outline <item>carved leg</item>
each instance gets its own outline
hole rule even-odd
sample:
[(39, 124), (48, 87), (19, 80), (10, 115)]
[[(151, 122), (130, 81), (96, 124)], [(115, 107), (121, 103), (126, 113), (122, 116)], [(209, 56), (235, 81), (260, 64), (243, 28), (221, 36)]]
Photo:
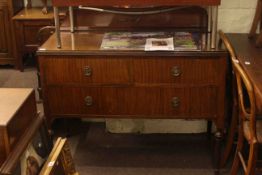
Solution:
[(215, 173), (217, 175), (221, 174), (220, 173), (220, 164), (221, 148), (221, 144), (223, 137), (223, 132), (221, 130), (217, 130), (215, 133), (215, 142), (214, 157)]
[(227, 161), (232, 150), (233, 143), (234, 141), (234, 137), (237, 130), (238, 116), (238, 112), (237, 99), (234, 99), (234, 101), (232, 115), (230, 127), (230, 129), (227, 137), (225, 149), (222, 156), (221, 163), (221, 167), (224, 167)]
[(251, 38), (255, 36), (258, 25), (261, 20), (262, 7), (262, 3), (261, 0), (258, 0), (255, 14), (252, 25), (251, 29), (249, 33), (249, 38)]

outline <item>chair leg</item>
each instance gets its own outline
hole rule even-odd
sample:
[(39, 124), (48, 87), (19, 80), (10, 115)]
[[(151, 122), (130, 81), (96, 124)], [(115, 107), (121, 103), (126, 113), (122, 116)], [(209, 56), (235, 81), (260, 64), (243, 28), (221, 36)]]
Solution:
[(224, 167), (227, 161), (232, 150), (233, 145), (234, 141), (234, 137), (237, 129), (238, 118), (238, 114), (237, 101), (235, 102), (234, 103), (232, 114), (232, 117), (230, 127), (230, 129), (227, 137), (225, 149), (222, 156), (221, 163), (221, 167)]
[(237, 175), (238, 169), (239, 169), (240, 159), (238, 155), (239, 152), (242, 152), (243, 148), (244, 138), (243, 131), (243, 127), (241, 121), (239, 125), (238, 138), (237, 147), (235, 155), (233, 162), (233, 165), (232, 166), (230, 175)]
[(262, 5), (262, 4), (261, 0), (258, 0), (255, 14), (252, 25), (251, 29), (249, 33), (249, 38), (251, 38), (255, 36), (258, 25), (261, 19)]
[(250, 143), (249, 154), (247, 165), (247, 173), (246, 171), (245, 175), (251, 175), (255, 174), (256, 163), (257, 157), (258, 147), (258, 143), (256, 141), (252, 141), (254, 142)]
[(255, 47), (261, 47), (262, 45), (262, 33), (260, 33), (257, 38), (256, 41), (255, 45), (257, 46)]

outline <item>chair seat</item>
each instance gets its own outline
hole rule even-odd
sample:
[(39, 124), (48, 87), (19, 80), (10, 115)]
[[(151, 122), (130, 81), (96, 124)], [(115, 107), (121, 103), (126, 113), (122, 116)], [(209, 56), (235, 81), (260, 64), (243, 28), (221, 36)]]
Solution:
[[(256, 123), (256, 130), (257, 140), (259, 144), (262, 144), (262, 120), (257, 120)], [(249, 121), (245, 121), (243, 126), (244, 128), (244, 134), (247, 140), (250, 141), (251, 137), (250, 139), (250, 128)], [(260, 118), (262, 117), (262, 116), (257, 117)]]

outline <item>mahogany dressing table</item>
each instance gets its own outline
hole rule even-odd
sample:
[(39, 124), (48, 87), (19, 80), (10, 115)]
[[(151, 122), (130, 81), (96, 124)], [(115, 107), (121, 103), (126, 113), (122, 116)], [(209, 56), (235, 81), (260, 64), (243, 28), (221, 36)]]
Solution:
[[(189, 13), (178, 12), (173, 16), (168, 13), (164, 15), (164, 20), (156, 20), (159, 16), (152, 17), (148, 16), (139, 21), (125, 15), (114, 15), (110, 14), (104, 15), (100, 13), (90, 12), (88, 17), (80, 16), (75, 9), (74, 14), (75, 18), (74, 22), (79, 27), (74, 27), (74, 32), (68, 32), (68, 28), (63, 23), (60, 31), (49, 38), (38, 50), (38, 56), (45, 114), (50, 125), (55, 118), (64, 117), (101, 118), (168, 119), (202, 119), (214, 122), (216, 126), (215, 139), (215, 160), (216, 170), (218, 170), (220, 153), (220, 147), (225, 127), (225, 99), (227, 59), (227, 52), (218, 48), (213, 48), (205, 41), (209, 26), (207, 14), (196, 16)], [(185, 23), (199, 21), (187, 29), (203, 32), (203, 47), (197, 51), (159, 51), (147, 52), (139, 50), (126, 51), (122, 50), (101, 50), (100, 47), (104, 34), (109, 31), (126, 30), (140, 31), (161, 30), (173, 30), (177, 28), (181, 31), (186, 29)], [(163, 26), (156, 29), (157, 23), (166, 22), (167, 26)], [(58, 33), (61, 40), (61, 47), (57, 47)], [(176, 16), (185, 15), (185, 20)], [(211, 4), (218, 1), (204, 1)], [(80, 23), (89, 24), (86, 26), (79, 26)], [(134, 1), (142, 3), (137, 5), (146, 5), (141, 1)], [(128, 28), (124, 25), (128, 21)], [(65, 22), (70, 25), (70, 22)]]
[[(223, 138), (225, 115), (225, 99), (227, 59), (227, 52), (216, 48), (212, 50), (205, 41), (202, 50), (192, 51), (160, 51), (146, 52), (142, 50), (101, 50), (100, 47), (105, 32), (119, 29), (136, 31), (141, 27), (145, 31), (154, 29), (153, 25), (158, 26), (152, 17), (149, 16), (145, 19), (151, 26), (142, 21), (137, 28), (137, 21), (127, 16), (112, 15), (110, 14), (104, 16), (98, 13), (90, 12), (92, 18), (82, 17), (84, 23), (89, 23), (87, 27), (81, 26), (75, 29), (75, 33), (68, 32), (64, 24), (61, 27), (61, 48), (57, 47), (57, 34), (52, 35), (37, 51), (38, 56), (45, 114), (50, 125), (55, 118), (64, 117), (101, 118), (168, 119), (202, 119), (215, 122), (216, 127), (215, 138), (216, 142), (215, 147), (215, 156), (216, 166), (218, 169), (220, 153), (220, 145)], [(207, 15), (198, 16), (200, 17), (191, 18), (192, 16), (187, 18), (195, 21), (204, 21), (201, 25), (195, 26), (195, 30), (207, 32)], [(161, 27), (156, 30), (174, 30), (175, 27), (183, 26), (182, 20), (171, 22), (167, 20), (167, 24), (172, 26)], [(127, 20), (130, 22), (128, 28), (118, 22), (125, 22)], [(79, 25), (78, 15), (75, 11), (75, 22)], [(164, 19), (179, 19), (179, 16), (171, 16)], [(205, 30), (198, 28), (202, 25), (204, 25)], [(101, 25), (101, 21), (109, 23)], [(180, 31), (185, 29), (185, 27), (180, 27)], [(135, 21), (133, 25), (131, 21)], [(100, 27), (96, 26), (100, 23)]]

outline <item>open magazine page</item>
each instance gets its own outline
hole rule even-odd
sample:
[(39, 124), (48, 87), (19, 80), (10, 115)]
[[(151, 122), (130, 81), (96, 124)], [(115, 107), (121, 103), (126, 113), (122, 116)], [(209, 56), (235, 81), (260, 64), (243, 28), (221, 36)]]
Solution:
[(149, 38), (158, 38), (171, 36), (172, 35), (164, 32), (107, 32), (109, 33), (105, 33), (100, 49), (105, 50), (143, 50), (145, 49), (146, 39)]
[[(200, 37), (197, 37), (199, 34), (195, 34), (188, 32), (176, 32), (174, 35), (174, 50), (177, 51), (190, 51), (199, 50), (199, 44), (196, 43), (198, 42)], [(197, 38), (196, 40), (196, 36)]]
[(157, 51), (161, 50), (165, 51), (176, 51), (199, 50), (198, 41), (200, 37), (195, 38), (195, 35), (189, 32), (134, 32), (109, 32), (105, 33), (100, 48), (102, 50), (134, 50)]
[(167, 51), (172, 51), (174, 50), (174, 46), (173, 37), (169, 37), (171, 38), (149, 38), (146, 40), (145, 51), (158, 51), (156, 50), (162, 51), (160, 50)]

